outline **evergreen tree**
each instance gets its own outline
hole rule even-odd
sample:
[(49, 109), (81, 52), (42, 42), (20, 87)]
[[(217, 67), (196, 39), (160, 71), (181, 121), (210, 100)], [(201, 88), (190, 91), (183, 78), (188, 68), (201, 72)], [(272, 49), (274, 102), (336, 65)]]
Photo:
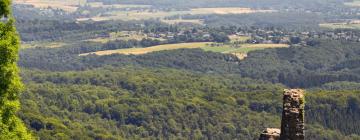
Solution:
[(0, 22), (0, 140), (14, 140), (12, 139), (21, 140), (27, 140), (32, 139), (30, 134), (27, 131), (25, 127), (20, 119), (16, 117), (16, 113), (20, 107), (20, 103), (18, 99), (20, 93), (23, 86), (20, 79), (18, 70), (17, 65), (19, 45), (19, 38), (14, 25), (14, 20), (10, 13), (10, 0), (0, 0), (0, 15), (2, 19), (2, 22)]

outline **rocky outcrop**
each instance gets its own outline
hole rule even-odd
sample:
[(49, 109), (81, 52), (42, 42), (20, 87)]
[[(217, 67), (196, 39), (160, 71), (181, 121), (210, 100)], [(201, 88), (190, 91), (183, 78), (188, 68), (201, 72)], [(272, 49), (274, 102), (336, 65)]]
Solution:
[(280, 129), (276, 128), (267, 128), (267, 130), (266, 128), (260, 136), (260, 139), (258, 140), (279, 140), (280, 138)]
[(279, 129), (273, 128), (268, 128), (260, 135), (260, 139), (258, 140), (303, 140), (305, 139), (304, 126), (305, 124), (304, 119), (305, 111), (304, 113), (305, 102), (304, 91), (299, 89), (292, 89), (288, 90), (284, 90), (283, 103), (283, 109), (281, 125), (281, 132)]

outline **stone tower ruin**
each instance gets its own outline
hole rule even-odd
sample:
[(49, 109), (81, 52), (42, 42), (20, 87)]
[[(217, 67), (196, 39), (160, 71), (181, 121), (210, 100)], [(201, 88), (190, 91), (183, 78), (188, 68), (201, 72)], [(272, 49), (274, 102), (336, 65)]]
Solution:
[(276, 128), (267, 128), (260, 136), (259, 140), (303, 140), (305, 139), (304, 126), (305, 122), (303, 121), (305, 120), (304, 116), (305, 116), (304, 112), (305, 102), (304, 91), (299, 89), (293, 89), (287, 90), (288, 89), (284, 90), (283, 101), (283, 109), (281, 125), (281, 130)]

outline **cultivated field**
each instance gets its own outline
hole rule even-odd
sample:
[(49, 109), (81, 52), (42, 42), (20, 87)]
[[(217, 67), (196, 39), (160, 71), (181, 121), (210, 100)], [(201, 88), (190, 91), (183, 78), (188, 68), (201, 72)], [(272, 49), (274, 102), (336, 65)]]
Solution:
[(48, 8), (50, 7), (56, 9), (61, 9), (68, 12), (75, 12), (79, 7), (80, 6), (84, 6), (85, 4), (88, 6), (96, 8), (148, 8), (152, 6), (150, 5), (137, 5), (119, 4), (105, 5), (101, 2), (87, 2), (87, 0), (14, 0), (14, 3), (17, 4), (22, 4), (31, 5), (35, 7), (36, 8)]
[(289, 47), (289, 45), (285, 44), (241, 44), (240, 47), (232, 47), (228, 45), (218, 46), (208, 46), (201, 49), (204, 49), (206, 51), (218, 52), (225, 53), (247, 53), (251, 51), (258, 50), (260, 50), (270, 48), (282, 48)]
[(247, 14), (251, 13), (268, 12), (274, 12), (274, 10), (255, 10), (250, 8), (234, 7), (225, 7), (221, 8), (196, 8), (191, 10), (190, 14)]
[(139, 55), (154, 52), (159, 51), (170, 50), (188, 48), (200, 48), (208, 46), (211, 42), (199, 42), (195, 43), (186, 43), (172, 44), (160, 45), (151, 47), (143, 48), (131, 48), (127, 49), (111, 50), (94, 52), (92, 53), (80, 54), (80, 56), (83, 56), (91, 54), (102, 55), (120, 54), (131, 55), (129, 54), (135, 55)]
[(345, 2), (344, 4), (348, 6), (359, 7), (360, 7), (360, 0), (355, 0), (352, 2)]
[(85, 56), (90, 54), (103, 55), (119, 54), (132, 55), (140, 55), (153, 52), (159, 51), (170, 50), (188, 48), (188, 49), (195, 48), (200, 48), (206, 51), (207, 51), (230, 54), (236, 55), (239, 59), (243, 59), (246, 58), (247, 54), (248, 53), (252, 51), (259, 50), (261, 50), (271, 48), (280, 48), (289, 47), (289, 45), (285, 44), (241, 44), (241, 47), (232, 47), (229, 45), (218, 45), (220, 44), (215, 45), (213, 45), (217, 43), (207, 42), (199, 42), (195, 43), (186, 43), (172, 44), (160, 45), (151, 47), (143, 48), (132, 48), (126, 49), (110, 50), (94, 52), (90, 53), (80, 54), (80, 56)]
[(211, 46), (203, 47), (204, 50), (207, 51), (217, 52), (231, 54), (235, 55), (241, 60), (247, 57), (247, 53), (251, 52), (251, 51), (267, 49), (272, 48), (282, 48), (289, 47), (289, 45), (285, 44), (241, 44), (240, 47), (232, 47), (228, 45), (218, 46)]
[(323, 24), (319, 24), (319, 26), (323, 28), (334, 29), (360, 29), (360, 23), (325, 23)]
[(116, 20), (122, 20), (126, 21), (133, 20), (138, 20), (157, 19), (162, 19), (166, 17), (171, 16), (187, 14), (189, 12), (183, 11), (172, 11), (168, 12), (164, 11), (156, 11), (152, 12), (148, 11), (111, 11), (113, 12), (108, 12), (105, 14), (109, 16), (97, 16), (89, 18), (82, 18), (76, 19), (79, 21), (90, 20), (90, 19), (94, 21)]
[(290, 46), (286, 44), (242, 44), (240, 48), (236, 48), (232, 50), (225, 51), (224, 53), (246, 53), (257, 50), (261, 50), (271, 48), (285, 48)]
[[(260, 12), (275, 12), (272, 10), (255, 10), (248, 8), (228, 8), (226, 7), (222, 8), (198, 8), (187, 11), (157, 11), (144, 10), (140, 11), (140, 10), (118, 11), (111, 11), (104, 14), (109, 16), (97, 16), (89, 18), (80, 18), (78, 19), (79, 21), (90, 20), (90, 19), (95, 21), (114, 20), (137, 20), (156, 19), (160, 19), (164, 20), (165, 17), (168, 17), (180, 15), (185, 15), (190, 14), (190, 15), (211, 14), (244, 14)], [(202, 23), (201, 19), (188, 20), (178, 19), (179, 20), (175, 20), (163, 21), (172, 24), (179, 22), (188, 22), (202, 24)]]
[(65, 43), (66, 42), (33, 42), (31, 43), (25, 43), (21, 44), (21, 49), (37, 48), (55, 48), (62, 47), (69, 44)]
[(171, 24), (186, 23), (201, 24), (204, 24), (204, 21), (199, 19), (178, 19), (176, 20), (162, 20), (160, 21), (167, 23), (167, 24)]
[[(242, 36), (232, 35), (228, 37), (232, 40), (228, 44), (209, 42), (183, 43), (176, 44), (172, 44), (160, 45), (151, 47), (143, 48), (132, 48), (126, 49), (110, 50), (94, 52), (90, 53), (80, 54), (80, 56), (83, 56), (91, 54), (102, 55), (120, 54), (131, 55), (139, 55), (159, 51), (179, 49), (186, 48), (200, 48), (206, 51), (216, 52), (221, 53), (232, 54), (236, 56), (240, 59), (243, 59), (247, 57), (247, 53), (257, 50), (261, 50), (271, 48), (279, 48), (290, 47), (286, 44), (246, 44), (245, 41), (251, 38), (247, 36)], [(93, 39), (89, 41), (94, 41), (104, 43), (111, 40), (123, 38), (123, 39), (134, 39), (141, 40), (142, 38), (146, 38), (146, 36), (137, 35), (136, 33), (132, 32), (128, 32), (124, 31), (126, 32), (111, 33), (109, 38), (105, 38)], [(236, 42), (240, 43), (235, 46), (234, 43)], [(124, 38), (124, 34), (126, 37)]]
[(86, 3), (86, 0), (14, 0), (14, 3), (17, 4), (21, 4), (32, 5), (37, 8), (48, 8), (50, 7), (56, 9), (61, 9), (68, 12), (74, 12), (78, 9), (79, 5)]
[(122, 4), (117, 4), (105, 5), (101, 2), (88, 2), (87, 5), (91, 7), (98, 8), (149, 8), (152, 6), (150, 5), (138, 5)]

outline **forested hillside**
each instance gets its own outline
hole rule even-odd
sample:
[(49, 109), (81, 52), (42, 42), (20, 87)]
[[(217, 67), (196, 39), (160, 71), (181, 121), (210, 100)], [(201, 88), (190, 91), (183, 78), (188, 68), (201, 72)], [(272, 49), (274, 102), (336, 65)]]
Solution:
[[(151, 0), (25, 0), (17, 0), (13, 6), (16, 22), (9, 16), (1, 19), (0, 28), (0, 98), (0, 139), (31, 139), (25, 128), (31, 131), (36, 140), (69, 140), (170, 139), (189, 140), (207, 139), (211, 140), (224, 139), (254, 140), (259, 138), (262, 129), (271, 127), (276, 128), (280, 127), (283, 88), (303, 88), (306, 92), (305, 122), (306, 140), (360, 140), (360, 33), (360, 22), (358, 18), (360, 11), (360, 3), (350, 0)], [(11, 13), (7, 7), (0, 10), (5, 16)], [(16, 67), (18, 50), (20, 72)], [(7, 5), (9, 1), (0, 1), (0, 6)], [(15, 30), (14, 23), (18, 28), (20, 40)], [(150, 50), (159, 46), (164, 48)], [(22, 87), (18, 73), (21, 74)], [(20, 41), (23, 45), (18, 49)]]
[(230, 55), (208, 52), (197, 49), (191, 49), (157, 52), (149, 54), (136, 56), (117, 55), (105, 56), (95, 56), (79, 57), (75, 52), (81, 52), (81, 48), (41, 49), (29, 49), (23, 52), (21, 58), (27, 58), (20, 61), (20, 65), (29, 68), (60, 71), (89, 69), (109, 65), (121, 66), (128, 65), (137, 65), (149, 67), (168, 67), (207, 73), (226, 73), (239, 74), (243, 76), (275, 83), (281, 83), (290, 87), (298, 87), (307, 88), (316, 87), (340, 81), (355, 82), (359, 82), (360, 78), (359, 73), (359, 65), (358, 60), (360, 53), (359, 43), (355, 43), (336, 41), (322, 40), (321, 43), (315, 46), (294, 46), (289, 48), (275, 49), (270, 49), (262, 51), (257, 51), (249, 53), (249, 57), (243, 61), (239, 61), (236, 57)]
[[(281, 95), (284, 86), (244, 78), (234, 75), (199, 74), (171, 69), (153, 69), (134, 67), (109, 67), (81, 72), (53, 72), (25, 71), (23, 76), (28, 88), (22, 97), (23, 107), (21, 115), (24, 120), (41, 138), (54, 139), (117, 139), (121, 137), (125, 139), (134, 139), (145, 138), (154, 139), (158, 138), (165, 139), (222, 139), (257, 139), (260, 130), (266, 127), (277, 127), (280, 123), (280, 115), (282, 110)], [(359, 105), (360, 95), (358, 91), (311, 91), (307, 92), (307, 139), (358, 139), (360, 133), (357, 128), (359, 116)]]
[(358, 43), (354, 43), (330, 41), (322, 41), (319, 45), (315, 46), (301, 47), (293, 47), (286, 49), (266, 50), (266, 51), (250, 53), (250, 57), (240, 63), (240, 67), (243, 67), (241, 72), (243, 76), (250, 77), (257, 79), (263, 79), (269, 81), (282, 83), (291, 87), (313, 87), (320, 86), (324, 84), (339, 81), (359, 82), (359, 67), (358, 60), (360, 53)]
[[(149, 138), (165, 138), (194, 139), (199, 138), (256, 139), (263, 128), (279, 126), (279, 119), (281, 112), (281, 92), (286, 86), (272, 83), (282, 83), (291, 87), (308, 87), (306, 114), (307, 126), (306, 131), (308, 139), (358, 139), (359, 132), (357, 128), (358, 124), (360, 103), (358, 90), (360, 87), (358, 83), (356, 60), (359, 54), (357, 43), (345, 43), (337, 41), (320, 41), (320, 45), (312, 46), (295, 46), (285, 49), (271, 49), (250, 53), (248, 58), (241, 61), (230, 55), (208, 52), (198, 49), (187, 49), (158, 52), (136, 56), (117, 55), (103, 56), (79, 56), (74, 53), (75, 48), (43, 49), (27, 49), (22, 52), (21, 66), (27, 69), (21, 74), (27, 86), (27, 90), (22, 97), (23, 107), (21, 116), (28, 126), (41, 138), (53, 136), (54, 139), (76, 139), (83, 138), (116, 139), (120, 137), (126, 139)], [(252, 80), (244, 77), (254, 78), (259, 80)]]

